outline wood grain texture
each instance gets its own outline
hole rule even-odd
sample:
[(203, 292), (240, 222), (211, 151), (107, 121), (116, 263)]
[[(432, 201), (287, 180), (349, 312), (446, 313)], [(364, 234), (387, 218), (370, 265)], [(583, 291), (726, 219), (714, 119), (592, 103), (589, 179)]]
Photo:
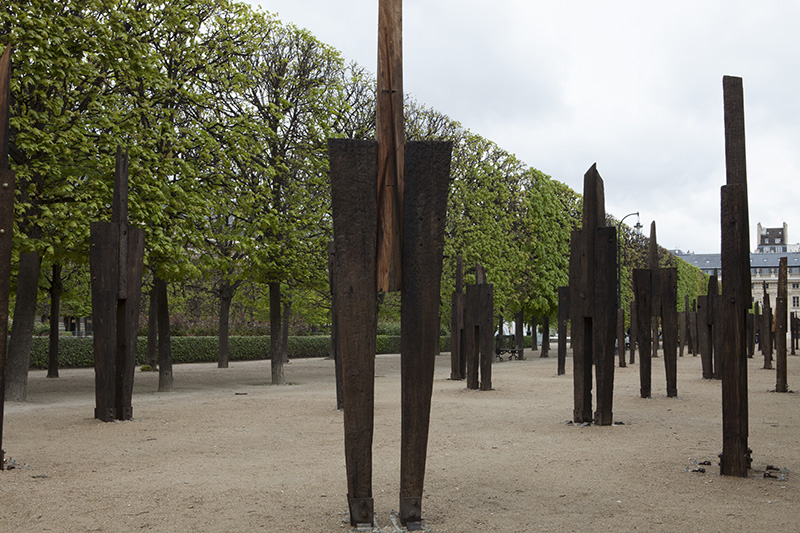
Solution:
[(406, 146), (403, 266), (401, 317), (401, 480), (400, 493), (401, 503), (406, 497), (418, 503), (400, 505), (408, 512), (400, 514), (402, 524), (419, 521), (424, 481), (435, 359), (439, 345), (439, 310), (445, 226), (452, 142), (413, 142)]
[(377, 299), (375, 259), (377, 208), (376, 184), (377, 166), (377, 143), (373, 141), (361, 141), (342, 139), (330, 139), (328, 143), (331, 176), (335, 261), (334, 291), (337, 296), (337, 349), (341, 356), (344, 415), (345, 456), (351, 524), (372, 522), (372, 455), (374, 400), (374, 370), (377, 317)]
[(637, 339), (639, 346), (640, 394), (642, 398), (651, 398), (651, 330), (650, 315), (652, 307), (651, 300), (652, 283), (651, 278), (652, 271), (648, 269), (634, 269), (632, 275), (637, 317)]
[(378, 214), (377, 255), (377, 289), (386, 292), (401, 290), (402, 281), (403, 212), (404, 198), (404, 133), (403, 100), (402, 29), (402, 0), (379, 0), (378, 57), (378, 79), (376, 121), (376, 134), (378, 146), (377, 189)]
[[(721, 346), (723, 363), (721, 368), (722, 380), (722, 403), (723, 449), (720, 458), (720, 474), (746, 477), (750, 464), (750, 451), (748, 447), (749, 424), (748, 417), (748, 392), (745, 335), (746, 312), (750, 305), (749, 290), (750, 275), (749, 264), (749, 248), (742, 249), (741, 232), (748, 232), (748, 222), (744, 214), (747, 201), (746, 189), (741, 183), (723, 186), (721, 192), (721, 232), (722, 236), (721, 257), (724, 280), (721, 310)], [(747, 269), (742, 269), (741, 255), (748, 255)]]

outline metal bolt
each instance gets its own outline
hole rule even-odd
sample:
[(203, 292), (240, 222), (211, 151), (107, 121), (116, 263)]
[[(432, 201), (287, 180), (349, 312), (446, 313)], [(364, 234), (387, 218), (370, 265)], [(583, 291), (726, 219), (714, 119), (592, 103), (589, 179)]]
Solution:
[(0, 228), (0, 234), (4, 234), (5, 233), (5, 229)]
[(3, 188), (7, 188), (9, 187), (9, 183), (5, 182), (4, 184), (3, 182)]

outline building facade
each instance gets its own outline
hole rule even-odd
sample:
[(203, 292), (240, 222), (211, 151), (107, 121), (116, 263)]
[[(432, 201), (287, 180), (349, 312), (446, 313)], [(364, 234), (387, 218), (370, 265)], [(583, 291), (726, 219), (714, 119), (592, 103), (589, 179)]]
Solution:
[[(791, 244), (787, 242), (788, 228), (785, 222), (781, 228), (763, 228), (759, 222), (757, 226), (758, 242), (756, 251), (750, 254), (751, 288), (752, 297), (754, 302), (763, 302), (764, 288), (765, 284), (770, 298), (770, 302), (774, 309), (777, 294), (779, 259), (786, 256), (788, 269), (787, 284), (788, 291), (787, 298), (789, 312), (800, 313), (800, 244)], [(722, 283), (721, 260), (720, 254), (707, 254), (685, 253), (674, 249), (673, 254), (693, 265), (711, 276), (716, 270)]]

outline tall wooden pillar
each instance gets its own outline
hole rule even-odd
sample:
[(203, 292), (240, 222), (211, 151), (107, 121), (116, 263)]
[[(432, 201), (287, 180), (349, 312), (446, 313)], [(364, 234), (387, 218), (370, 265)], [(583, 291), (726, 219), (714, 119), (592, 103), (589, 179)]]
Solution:
[[(616, 278), (616, 229), (612, 226), (605, 226), (604, 187), (602, 180), (594, 164), (584, 176), (584, 197), (582, 229), (572, 233), (570, 256), (570, 305), (572, 325), (574, 400), (573, 420), (577, 423), (595, 422), (604, 426), (612, 423), (613, 371), (616, 306), (615, 282)], [(591, 393), (592, 387), (592, 364), (596, 366), (598, 395), (597, 402), (598, 411), (593, 418)]]
[(637, 338), (639, 344), (640, 374), (640, 397), (645, 398), (651, 398), (651, 338), (652, 331), (650, 317), (651, 308), (652, 274), (651, 269), (634, 269), (632, 275), (634, 292), (636, 304), (638, 333)]
[(677, 296), (677, 268), (661, 268), (659, 275), (662, 325), (663, 349), (666, 378), (666, 391), (668, 397), (677, 397), (677, 333), (678, 329)]
[(463, 257), (459, 254), (457, 258), (457, 262), (455, 278), (455, 290), (452, 295), (451, 302), (451, 337), (450, 341), (451, 353), (451, 369), (450, 380), (462, 380), (466, 378), (466, 354), (464, 350), (464, 315), (465, 301), (463, 291)]
[(635, 299), (631, 301), (629, 334), (630, 350), (630, 355), (629, 364), (635, 364), (635, 357), (638, 335), (638, 328), (637, 307), (636, 307)]
[(779, 273), (778, 290), (776, 300), (775, 326), (776, 346), (776, 365), (777, 369), (776, 386), (776, 392), (788, 392), (787, 377), (787, 320), (788, 304), (787, 277), (788, 273), (787, 258), (782, 256), (779, 260)]
[(720, 457), (720, 471), (722, 475), (746, 476), (751, 460), (751, 451), (748, 447), (749, 422), (748, 417), (747, 359), (745, 341), (746, 314), (751, 302), (750, 286), (749, 221), (747, 202), (747, 191), (743, 92), (742, 79), (725, 76), (723, 80), (727, 184), (721, 188), (721, 257), (724, 282), (721, 307), (722, 367), (722, 396), (723, 448)]
[(773, 311), (768, 290), (767, 283), (763, 281), (763, 303), (761, 329), (761, 342), (760, 346), (764, 359), (763, 369), (772, 369), (773, 339), (772, 329), (773, 315)]
[[(5, 328), (8, 323), (12, 248), (15, 183), (15, 172), (9, 168), (9, 124), (11, 48), (9, 44), (0, 58), (0, 323)], [(4, 420), (4, 415), (7, 336), (4, 332), (0, 337), (0, 471), (4, 468), (3, 428)]]
[(344, 436), (349, 512), (351, 525), (366, 524), (370, 526), (374, 523), (374, 509), (372, 489), (372, 456), (374, 397), (374, 377), (377, 319), (376, 257), (375, 253), (377, 209), (376, 179), (377, 173), (377, 142), (343, 139), (329, 139), (328, 144), (330, 165), (335, 253), (334, 293), (336, 297), (337, 335), (337, 350), (341, 357), (344, 422)]
[(401, 384), (402, 388), (400, 518), (404, 525), (421, 523), (421, 512), (435, 362), (439, 344), (439, 309), (445, 226), (452, 142), (408, 142), (405, 153), (405, 189), (404, 212), (401, 326)]
[(557, 375), (564, 375), (566, 362), (567, 344), (568, 326), (570, 313), (569, 310), (569, 287), (562, 286), (558, 288), (558, 352)]
[(128, 225), (127, 215), (128, 199), (128, 155), (120, 147), (117, 152), (111, 222), (92, 222), (90, 226), (90, 267), (92, 282), (92, 299), (94, 336), (95, 381), (96, 403), (95, 418), (108, 422), (115, 419), (128, 420), (132, 418), (132, 395), (135, 365), (135, 357), (143, 267), (144, 243), (144, 230)]

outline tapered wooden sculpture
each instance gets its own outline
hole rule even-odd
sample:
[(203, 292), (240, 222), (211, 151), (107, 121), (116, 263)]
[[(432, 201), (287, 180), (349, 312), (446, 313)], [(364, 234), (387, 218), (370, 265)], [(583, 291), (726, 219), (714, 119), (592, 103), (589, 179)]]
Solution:
[[(11, 49), (8, 45), (0, 60), (0, 323), (5, 328), (8, 323), (8, 308), (9, 304), (14, 205), (15, 173), (9, 167), (10, 63)], [(0, 337), (0, 471), (4, 468), (3, 430), (5, 390), (6, 356), (6, 348), (7, 336), (3, 333)]]
[(465, 298), (463, 286), (463, 258), (458, 254), (455, 281), (455, 290), (452, 295), (451, 300), (451, 338), (450, 342), (451, 352), (451, 380), (462, 380), (466, 378), (466, 353), (463, 348), (464, 340), (464, 312)]
[(93, 316), (96, 402), (95, 418), (108, 422), (116, 419), (127, 420), (132, 418), (132, 394), (134, 377), (136, 346), (143, 267), (144, 241), (144, 231), (140, 228), (129, 226), (127, 218), (128, 196), (128, 156), (119, 148), (117, 152), (111, 222), (92, 222), (90, 229), (90, 262)]
[(725, 76), (723, 80), (726, 168), (726, 185), (721, 188), (721, 261), (723, 274), (721, 316), (722, 407), (723, 444), (720, 456), (720, 471), (722, 475), (746, 476), (751, 460), (751, 451), (748, 446), (749, 426), (747, 372), (747, 350), (745, 342), (746, 315), (751, 304), (747, 188), (743, 90), (742, 79)]
[(434, 364), (439, 342), (438, 313), (443, 251), (444, 228), (452, 144), (440, 142), (404, 143), (402, 69), (402, 0), (381, 0), (379, 4), (379, 27), (376, 141), (329, 140), (335, 251), (333, 292), (336, 296), (337, 351), (341, 358), (348, 499), (351, 526), (370, 528), (376, 522), (372, 491), (372, 451), (374, 404), (374, 370), (377, 291), (403, 291), (401, 313), (401, 383), (402, 387), (400, 521), (410, 529), (420, 526)]
[(463, 349), (466, 355), (466, 384), (468, 389), (492, 390), (492, 365), (494, 358), (493, 285), (486, 283), (486, 275), (484, 269), (479, 263), (476, 267), (476, 284), (467, 285), (465, 298), (463, 323), (465, 332)]
[(787, 375), (787, 348), (786, 344), (787, 332), (787, 314), (788, 310), (787, 293), (787, 284), (788, 266), (786, 257), (779, 258), (779, 273), (778, 290), (776, 300), (775, 324), (776, 362), (776, 392), (788, 392)]
[[(593, 164), (584, 177), (583, 229), (572, 232), (570, 259), (570, 308), (573, 327), (572, 332), (574, 376), (574, 405), (573, 420), (577, 423), (596, 423), (600, 425), (612, 425), (612, 413), (616, 308), (616, 228), (605, 225), (604, 188), (602, 179)], [(592, 365), (596, 368), (597, 394), (597, 412), (592, 416)]]
[(558, 352), (557, 375), (565, 375), (568, 327), (570, 317), (569, 298), (570, 298), (569, 287), (562, 286), (558, 288)]

